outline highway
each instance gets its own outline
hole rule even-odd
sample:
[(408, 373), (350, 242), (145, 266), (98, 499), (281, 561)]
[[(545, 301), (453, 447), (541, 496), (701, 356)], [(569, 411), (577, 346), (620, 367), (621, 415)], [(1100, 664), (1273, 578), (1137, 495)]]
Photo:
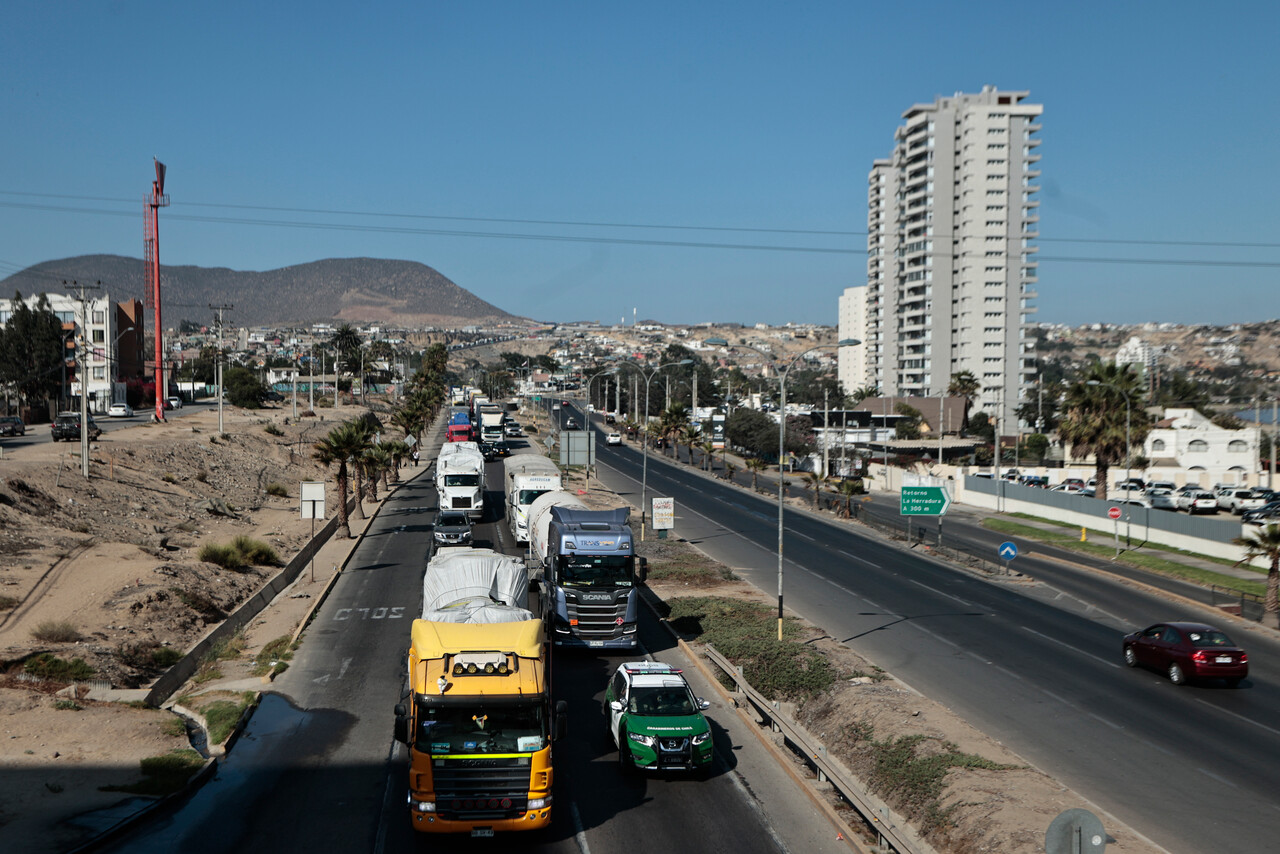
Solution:
[[(404, 749), (392, 741), (392, 707), (407, 694), (404, 668), (411, 619), (417, 614), (437, 497), (426, 476), (397, 490), (374, 521), (304, 639), (292, 665), (275, 682), (216, 776), (176, 811), (151, 818), (109, 851), (175, 850), (193, 854), (236, 852), (371, 851), (375, 852), (511, 850), (611, 853), (730, 850), (747, 853), (847, 851), (823, 818), (774, 765), (752, 736), (731, 736), (737, 718), (708, 687), (691, 678), (696, 691), (714, 701), (709, 713), (717, 748), (716, 769), (709, 780), (621, 775), (600, 708), (606, 680), (618, 663), (637, 657), (557, 652), (553, 672), (555, 698), (569, 701), (569, 735), (554, 746), (556, 777), (552, 826), (544, 832), (505, 835), (493, 840), (448, 836), (423, 839), (410, 828), (405, 803), (407, 780)], [(506, 524), (491, 509), (476, 530), (476, 544), (514, 552)], [(672, 641), (645, 613), (641, 643), (659, 657), (679, 663)], [(501, 493), (501, 463), (489, 464), (487, 502), (498, 504)], [(767, 804), (751, 792), (769, 792)]]
[[(1214, 685), (1175, 687), (1160, 674), (1125, 668), (1119, 655), (1122, 634), (1158, 621), (1180, 617), (1226, 622), (1206, 609), (1173, 603), (1107, 578), (1034, 557), (1018, 557), (1018, 569), (1040, 581), (983, 579), (921, 555), (876, 534), (787, 509), (784, 551), (785, 605), (924, 694), (949, 707), (1044, 770), (1173, 852), (1253, 852), (1271, 849), (1280, 830), (1280, 810), (1272, 788), (1279, 756), (1280, 644), (1268, 633), (1225, 626), (1250, 653), (1251, 677), (1237, 690)], [(648, 493), (676, 498), (676, 531), (771, 596), (777, 592), (777, 497), (762, 496), (649, 455)], [(599, 476), (607, 486), (638, 504), (642, 454), (634, 447), (607, 447), (598, 443)], [(983, 542), (997, 536), (949, 514), (944, 536)]]

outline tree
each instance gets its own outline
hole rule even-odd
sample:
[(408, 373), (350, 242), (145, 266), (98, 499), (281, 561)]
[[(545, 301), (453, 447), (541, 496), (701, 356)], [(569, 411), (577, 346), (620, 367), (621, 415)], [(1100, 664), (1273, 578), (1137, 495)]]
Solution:
[(351, 538), (348, 513), (348, 493), (350, 477), (350, 463), (361, 453), (368, 442), (367, 434), (361, 426), (352, 422), (346, 422), (331, 430), (329, 434), (314, 444), (314, 458), (327, 467), (336, 466), (336, 477), (339, 501), (338, 511), (339, 523), (337, 533), (338, 538)]
[(852, 504), (853, 496), (862, 492), (862, 481), (859, 479), (841, 479), (837, 485), (837, 489), (839, 493), (844, 500), (844, 508), (843, 515), (847, 518), (852, 516)]
[(766, 415), (756, 410), (740, 408), (732, 413), (725, 422), (725, 437), (736, 446), (740, 447), (753, 454), (761, 457), (774, 455), (777, 449), (777, 424)]
[(339, 326), (330, 339), (329, 346), (337, 352), (341, 361), (350, 369), (351, 365), (359, 363), (359, 353), (362, 343), (362, 339), (358, 331), (350, 323), (344, 323)]
[(715, 450), (715, 443), (709, 440), (701, 442), (699, 447), (703, 454), (703, 469), (706, 471), (711, 471), (713, 458)]
[(806, 415), (786, 416), (786, 426), (783, 445), (784, 451), (799, 456), (808, 455), (816, 445), (812, 420)]
[(1234, 543), (1246, 549), (1243, 561), (1249, 561), (1261, 557), (1269, 561), (1269, 566), (1264, 601), (1263, 624), (1273, 629), (1280, 628), (1280, 525), (1272, 524), (1262, 529), (1235, 539)]
[(407, 443), (398, 439), (383, 441), (381, 447), (387, 451), (390, 456), (391, 464), (391, 476), (392, 482), (400, 482), (400, 468), (404, 460), (410, 456), (411, 448)]
[(751, 473), (752, 481), (752, 491), (758, 491), (758, 474), (767, 467), (767, 463), (760, 457), (753, 457), (746, 460), (745, 464), (747, 468)]
[(695, 460), (694, 454), (695, 448), (701, 444), (702, 432), (700, 426), (689, 424), (681, 428), (678, 435), (679, 440), (687, 446), (689, 454), (689, 464), (692, 466)]
[(64, 348), (62, 323), (50, 308), (47, 297), (42, 294), (35, 301), (34, 306), (28, 304), (19, 293), (15, 292), (11, 315), (6, 323), (0, 327), (0, 387), (8, 387), (27, 405), (58, 400), (62, 395), (65, 358), (70, 355)]
[(370, 499), (376, 502), (378, 498), (378, 481), (382, 480), (384, 488), (390, 489), (386, 480), (392, 465), (391, 455), (385, 447), (372, 444), (362, 453), (361, 464), (370, 483)]
[(906, 417), (899, 419), (895, 424), (895, 437), (899, 439), (920, 439), (921, 411), (900, 400), (895, 406), (895, 412)]
[(1149, 420), (1143, 407), (1141, 380), (1127, 365), (1118, 366), (1113, 362), (1098, 362), (1089, 366), (1077, 381), (1070, 386), (1064, 404), (1060, 435), (1070, 445), (1073, 458), (1080, 459), (1092, 454), (1096, 462), (1096, 497), (1105, 499), (1110, 467), (1124, 463), (1126, 448), (1126, 415), (1128, 419), (1129, 449), (1140, 447), (1149, 429)]
[(881, 389), (877, 386), (869, 385), (858, 388), (849, 395), (850, 402), (856, 406), (868, 398), (879, 397)]
[(268, 393), (266, 386), (258, 380), (257, 376), (251, 370), (241, 367), (234, 367), (223, 370), (223, 382), (226, 389), (227, 401), (233, 405), (251, 409), (257, 409), (262, 407)]
[(1043, 460), (1049, 448), (1049, 440), (1047, 436), (1039, 433), (1034, 433), (1026, 436), (1021, 445), (1021, 455), (1023, 459), (1028, 459)]
[(980, 388), (980, 382), (971, 371), (965, 370), (953, 373), (948, 388), (948, 395), (962, 397), (971, 401)]
[(825, 482), (821, 474), (817, 472), (806, 472), (804, 475), (804, 481), (806, 486), (811, 492), (813, 510), (818, 512), (822, 486)]

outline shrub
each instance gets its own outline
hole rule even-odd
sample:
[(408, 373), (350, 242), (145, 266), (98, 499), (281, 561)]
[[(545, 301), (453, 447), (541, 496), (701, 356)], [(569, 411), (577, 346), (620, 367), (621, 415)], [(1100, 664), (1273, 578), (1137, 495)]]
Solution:
[(254, 539), (244, 535), (239, 535), (233, 541), (232, 545), (246, 562), (253, 565), (272, 566), (278, 566), (282, 564), (277, 552), (268, 544), (260, 540)]
[(195, 478), (198, 482), (203, 483), (207, 483), (208, 481), (209, 474), (207, 470), (202, 468), (196, 473)]
[(154, 650), (151, 654), (151, 659), (153, 664), (158, 667), (167, 668), (176, 664), (184, 658), (184, 653), (180, 650), (169, 647), (161, 647)]
[(250, 692), (242, 692), (239, 703), (226, 700), (217, 700), (202, 708), (201, 713), (205, 718), (211, 744), (222, 744), (229, 738), (236, 724), (253, 702), (254, 694)]
[(21, 602), (17, 598), (5, 595), (0, 595), (0, 611), (6, 610), (10, 610), (16, 607)]
[(241, 571), (247, 568), (247, 563), (237, 549), (230, 545), (223, 545), (210, 543), (202, 546), (199, 556), (201, 561), (212, 563), (232, 571)]
[(176, 483), (176, 478), (172, 473), (167, 473), (162, 476), (162, 480), (167, 483), (172, 484)]
[(288, 663), (292, 657), (292, 650), (289, 636), (281, 636), (267, 643), (253, 659), (252, 675), (257, 676), (277, 675), (287, 669)]
[(280, 483), (272, 482), (267, 485), (265, 490), (267, 494), (278, 497), (287, 498), (289, 494), (286, 486)]
[(62, 699), (55, 702), (54, 707), (55, 710), (63, 710), (78, 711), (84, 709), (76, 701), (68, 699)]
[(80, 640), (81, 636), (79, 631), (75, 625), (67, 621), (44, 621), (35, 627), (31, 634), (37, 640), (52, 643), (72, 643)]
[(264, 428), (264, 432), (270, 435), (278, 437), (284, 435), (284, 433), (278, 426), (273, 423), (268, 423)]
[(26, 661), (24, 665), (24, 671), (37, 678), (60, 682), (82, 681), (92, 678), (95, 674), (95, 670), (82, 659), (78, 658), (68, 661), (58, 658), (50, 653), (43, 653)]
[(185, 721), (179, 716), (175, 714), (170, 717), (165, 719), (161, 724), (161, 730), (164, 735), (176, 738), (185, 738), (187, 735), (187, 729)]
[(162, 756), (140, 759), (140, 770), (144, 777), (144, 781), (126, 786), (102, 786), (101, 791), (113, 791), (152, 796), (164, 796), (181, 790), (196, 771), (204, 764), (205, 760), (196, 750), (184, 748), (172, 751)]

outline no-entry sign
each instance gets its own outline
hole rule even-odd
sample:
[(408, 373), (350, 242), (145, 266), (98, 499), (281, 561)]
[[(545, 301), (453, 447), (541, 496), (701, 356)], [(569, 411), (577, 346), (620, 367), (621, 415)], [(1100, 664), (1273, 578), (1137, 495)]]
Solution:
[(1111, 506), (1108, 511), (1108, 515), (1111, 520), (1119, 520), (1123, 512), (1119, 506)]

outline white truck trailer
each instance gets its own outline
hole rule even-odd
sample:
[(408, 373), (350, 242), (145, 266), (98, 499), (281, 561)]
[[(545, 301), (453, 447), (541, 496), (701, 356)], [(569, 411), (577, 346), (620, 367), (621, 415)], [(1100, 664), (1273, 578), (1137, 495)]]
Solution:
[(506, 513), (513, 536), (518, 543), (528, 542), (528, 510), (535, 500), (545, 493), (560, 490), (562, 486), (560, 471), (555, 462), (543, 455), (527, 453), (514, 455), (505, 459), (505, 501)]

